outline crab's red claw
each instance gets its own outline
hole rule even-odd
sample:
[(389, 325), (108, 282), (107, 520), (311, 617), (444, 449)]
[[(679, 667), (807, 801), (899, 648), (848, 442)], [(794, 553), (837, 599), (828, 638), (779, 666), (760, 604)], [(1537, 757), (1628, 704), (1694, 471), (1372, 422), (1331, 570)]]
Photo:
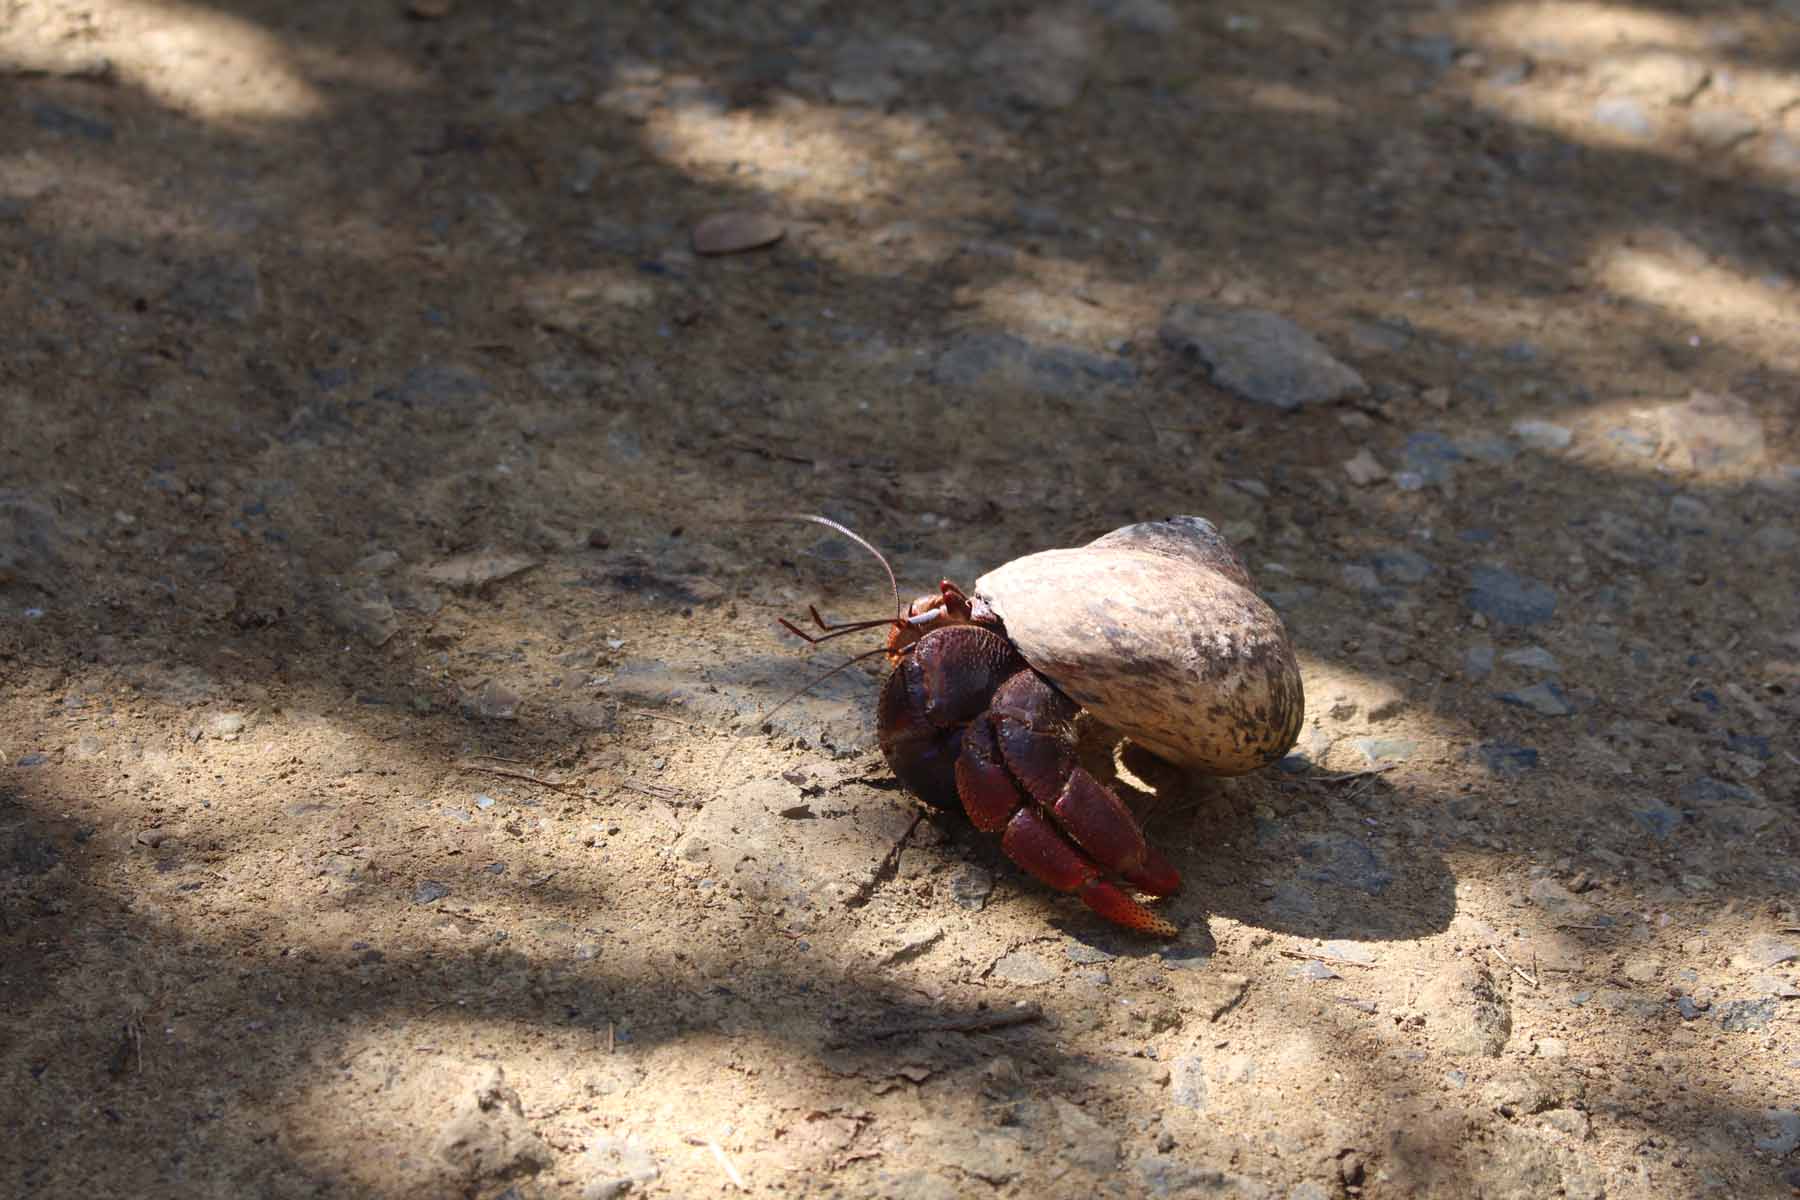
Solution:
[(1134, 817), (1115, 793), (1098, 782), (1084, 768), (1076, 767), (1069, 773), (1068, 780), (1053, 810), (1059, 824), (1081, 848), (1102, 865), (1142, 890), (1155, 895), (1167, 895), (1179, 889), (1180, 876), (1166, 859), (1148, 845)]
[(993, 833), (1003, 830), (1021, 802), (1018, 790), (1002, 759), (991, 724), (985, 718), (971, 723), (964, 732), (955, 769), (956, 789), (971, 823), (982, 832)]
[(1003, 852), (1041, 882), (1060, 891), (1074, 893), (1095, 912), (1114, 923), (1154, 936), (1175, 937), (1179, 929), (1144, 906), (1116, 885), (1102, 877), (1099, 866), (1069, 842), (1032, 807), (1022, 807), (1007, 824), (1002, 839)]

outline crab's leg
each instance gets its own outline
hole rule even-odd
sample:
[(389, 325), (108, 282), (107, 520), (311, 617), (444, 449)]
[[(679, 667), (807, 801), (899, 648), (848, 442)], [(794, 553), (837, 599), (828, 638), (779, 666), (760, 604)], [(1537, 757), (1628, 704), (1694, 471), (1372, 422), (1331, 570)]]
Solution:
[(1179, 929), (1144, 906), (1116, 885), (1104, 878), (1098, 864), (1081, 852), (1032, 806), (1021, 807), (1007, 824), (1002, 839), (1003, 851), (1030, 874), (1051, 888), (1075, 894), (1096, 913), (1117, 924), (1154, 936), (1175, 937)]
[(1092, 857), (1142, 891), (1155, 895), (1168, 895), (1180, 889), (1180, 876), (1171, 863), (1147, 843), (1134, 817), (1116, 794), (1091, 776), (1085, 769), (1077, 767), (1072, 770), (1062, 793), (1051, 809), (1062, 829)]
[(1157, 896), (1177, 891), (1181, 881), (1173, 866), (1147, 843), (1134, 816), (1115, 793), (1074, 762), (1074, 736), (1068, 724), (1076, 706), (1033, 674), (1022, 674), (1004, 684), (994, 703), (993, 727), (999, 759), (1033, 797), (1048, 810), (1065, 833), (1093, 859), (1134, 886)]

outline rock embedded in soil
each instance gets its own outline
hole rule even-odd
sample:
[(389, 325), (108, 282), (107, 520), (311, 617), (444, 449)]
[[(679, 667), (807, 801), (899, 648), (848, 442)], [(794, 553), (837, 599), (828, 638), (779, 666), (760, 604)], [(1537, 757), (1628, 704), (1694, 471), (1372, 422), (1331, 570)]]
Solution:
[(1302, 879), (1355, 889), (1377, 897), (1391, 884), (1393, 877), (1379, 853), (1363, 841), (1342, 833), (1328, 833), (1309, 838), (1301, 844), (1299, 850), (1303, 865), (1298, 873)]
[(1388, 471), (1368, 448), (1363, 448), (1353, 457), (1343, 463), (1344, 470), (1353, 484), (1363, 487), (1369, 486), (1388, 477)]
[(1207, 1107), (1208, 1091), (1205, 1070), (1205, 1060), (1195, 1051), (1178, 1056), (1170, 1064), (1170, 1101), (1177, 1107), (1195, 1111), (1202, 1111)]
[(1553, 618), (1557, 607), (1557, 594), (1545, 583), (1497, 567), (1477, 566), (1468, 571), (1469, 588), (1465, 594), (1465, 602), (1470, 608), (1492, 620), (1521, 627), (1535, 626)]
[(1551, 681), (1543, 681), (1526, 688), (1501, 694), (1499, 698), (1506, 703), (1525, 708), (1540, 715), (1555, 717), (1569, 715), (1575, 711), (1570, 699), (1559, 685)]
[(960, 870), (952, 879), (950, 885), (951, 896), (959, 906), (978, 912), (984, 908), (994, 888), (995, 881), (992, 872), (982, 867), (970, 865)]
[(691, 242), (695, 253), (712, 256), (733, 254), (772, 245), (785, 235), (785, 224), (771, 213), (737, 210), (714, 214), (700, 220), (693, 228)]
[(1725, 1005), (1720, 1011), (1720, 1025), (1725, 1032), (1757, 1032), (1767, 1028), (1777, 1012), (1778, 1000), (1772, 996), (1758, 1000), (1738, 1000)]
[(1108, 1175), (1117, 1169), (1120, 1149), (1119, 1139), (1102, 1124), (1080, 1107), (1061, 1097), (1051, 1097), (1051, 1105), (1057, 1116), (1061, 1135), (1058, 1142), (1058, 1161), (1066, 1161), (1097, 1175)]
[(1511, 1033), (1511, 1019), (1508, 1002), (1489, 970), (1471, 961), (1454, 962), (1422, 988), (1417, 1006), (1425, 1013), (1427, 1033), (1448, 1053), (1459, 1056), (1499, 1056)]
[(1199, 302), (1177, 302), (1168, 309), (1160, 328), (1161, 340), (1171, 349), (1200, 363), (1215, 384), (1246, 399), (1291, 411), (1308, 405), (1329, 403), (1367, 392), (1366, 383), (1356, 371), (1335, 359), (1319, 341), (1297, 324), (1273, 312), (1234, 308)]
[(502, 1182), (541, 1171), (553, 1161), (553, 1154), (526, 1123), (521, 1102), (515, 1090), (505, 1085), (503, 1069), (493, 1065), (477, 1081), (473, 1089), (460, 1099), (453, 1115), (440, 1130), (433, 1144), (433, 1153), (471, 1183)]

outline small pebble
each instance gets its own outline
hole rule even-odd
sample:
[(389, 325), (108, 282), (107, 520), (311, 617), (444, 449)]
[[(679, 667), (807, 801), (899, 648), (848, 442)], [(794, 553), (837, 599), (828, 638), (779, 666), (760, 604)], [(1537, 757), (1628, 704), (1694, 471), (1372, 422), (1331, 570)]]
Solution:
[(1513, 666), (1552, 673), (1560, 670), (1559, 661), (1547, 650), (1537, 645), (1516, 650), (1509, 651), (1501, 656), (1501, 661)]
[(1352, 483), (1358, 486), (1368, 486), (1387, 478), (1389, 473), (1366, 447), (1352, 458), (1344, 462), (1343, 466)]
[(414, 903), (423, 905), (432, 903), (447, 896), (451, 893), (451, 889), (443, 883), (431, 880), (426, 880), (421, 882), (415, 887), (412, 898)]
[(722, 255), (742, 252), (770, 245), (780, 240), (785, 235), (785, 226), (780, 219), (769, 213), (735, 210), (715, 214), (705, 218), (695, 225), (692, 234), (692, 247), (696, 253), (704, 255)]
[(1567, 716), (1575, 710), (1563, 689), (1553, 682), (1545, 681), (1520, 690), (1501, 694), (1499, 698), (1504, 702), (1525, 708), (1544, 716)]

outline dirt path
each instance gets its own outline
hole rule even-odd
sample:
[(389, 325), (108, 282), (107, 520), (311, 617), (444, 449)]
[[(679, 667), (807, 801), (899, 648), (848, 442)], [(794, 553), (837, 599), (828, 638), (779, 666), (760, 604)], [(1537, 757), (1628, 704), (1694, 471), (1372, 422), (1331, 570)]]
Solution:
[[(1781, 1197), (1800, 1187), (1800, 601), (1800, 11), (1792, 4), (1185, 4), (1137, 0), (1054, 6), (739, 4), (211, 3), (0, 1), (0, 1190), (21, 1196), (700, 1196)], [(796, 507), (833, 515), (888, 550), (911, 590), (1172, 512), (1208, 515), (1237, 543), (1300, 646), (1310, 708), (1299, 746), (1281, 768), (1231, 782), (1186, 778), (1126, 753), (1121, 785), (1185, 877), (1169, 945), (1132, 938), (1033, 883), (956, 817), (919, 814), (873, 750), (874, 667), (841, 672), (763, 725), (758, 715), (844, 657), (797, 650), (777, 617), (882, 615), (886, 577), (842, 538), (767, 517)], [(742, 255), (696, 255), (695, 223), (718, 212), (772, 213), (782, 240)]]

